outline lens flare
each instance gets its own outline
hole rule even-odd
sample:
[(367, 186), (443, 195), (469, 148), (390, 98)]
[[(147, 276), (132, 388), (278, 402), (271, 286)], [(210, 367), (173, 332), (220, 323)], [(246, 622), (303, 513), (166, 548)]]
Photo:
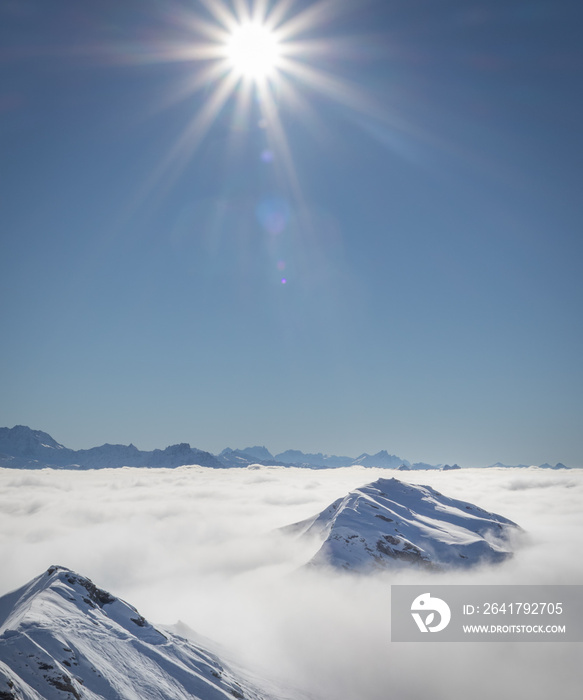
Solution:
[(277, 196), (271, 197), (264, 197), (258, 204), (256, 208), (256, 215), (259, 222), (265, 231), (270, 234), (275, 235), (281, 234), (286, 228), (290, 219), (290, 208), (286, 199)]

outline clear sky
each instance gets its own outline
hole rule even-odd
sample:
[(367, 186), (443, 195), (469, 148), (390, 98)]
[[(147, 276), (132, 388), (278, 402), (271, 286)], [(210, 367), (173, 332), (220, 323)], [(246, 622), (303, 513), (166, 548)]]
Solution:
[(103, 0), (99, 2), (20, 0), (0, 4), (0, 246), (0, 425), (27, 424), (76, 449), (116, 441), (148, 449), (185, 441), (208, 451), (263, 443), (274, 453), (290, 448), (353, 455), (385, 449), (409, 460), (466, 464), (559, 462), (583, 467), (582, 193), (583, 179), (583, 8), (580, 3), (527, 0), (372, 0), (368, 2), (290, 2), (278, 25), (284, 57), (271, 75), (256, 82), (225, 65), (221, 3), (190, 0)]

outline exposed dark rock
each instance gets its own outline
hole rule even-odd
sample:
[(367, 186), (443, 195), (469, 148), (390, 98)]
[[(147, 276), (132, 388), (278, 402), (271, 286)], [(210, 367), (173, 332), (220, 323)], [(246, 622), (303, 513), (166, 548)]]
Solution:
[(59, 690), (70, 693), (77, 700), (81, 700), (81, 696), (77, 690), (73, 685), (70, 677), (64, 674), (58, 676), (47, 677), (45, 680)]

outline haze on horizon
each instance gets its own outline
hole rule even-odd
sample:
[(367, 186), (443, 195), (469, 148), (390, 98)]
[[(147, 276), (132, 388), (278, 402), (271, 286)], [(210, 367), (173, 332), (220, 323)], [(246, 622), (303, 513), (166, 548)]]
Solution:
[[(271, 94), (252, 90), (246, 103), (241, 82), (216, 109), (220, 84), (230, 85), (227, 72), (199, 77), (213, 61), (199, 58), (205, 39), (198, 18), (216, 23), (202, 2), (106, 1), (81, 6), (73, 0), (28, 0), (0, 6), (0, 145), (3, 155), (0, 260), (1, 392), (0, 425), (28, 424), (72, 448), (131, 442), (145, 450), (185, 441), (208, 452), (263, 443), (275, 454), (287, 449), (353, 455), (385, 449), (412, 461), (474, 465), (557, 462), (582, 467), (583, 372), (581, 195), (583, 140), (582, 47), (583, 9), (579, 4), (521, 0), (432, 3), (332, 2), (318, 14), (309, 0), (296, 0), (288, 13), (290, 41), (302, 42), (273, 77)], [(205, 109), (213, 114), (202, 131)]]

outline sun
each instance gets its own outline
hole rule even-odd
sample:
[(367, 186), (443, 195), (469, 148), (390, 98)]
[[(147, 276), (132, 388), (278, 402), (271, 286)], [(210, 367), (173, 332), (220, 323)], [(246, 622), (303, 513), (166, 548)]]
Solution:
[(226, 43), (226, 50), (227, 58), (234, 72), (244, 78), (259, 81), (273, 76), (279, 64), (281, 56), (280, 46), (275, 32), (257, 22), (249, 22), (239, 25), (233, 29)]

